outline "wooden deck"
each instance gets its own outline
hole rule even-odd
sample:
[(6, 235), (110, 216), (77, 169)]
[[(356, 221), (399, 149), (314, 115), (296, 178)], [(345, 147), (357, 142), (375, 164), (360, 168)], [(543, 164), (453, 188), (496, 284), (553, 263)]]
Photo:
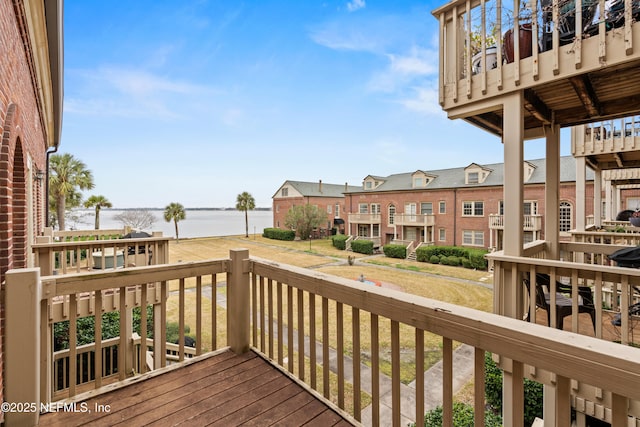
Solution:
[[(148, 425), (161, 426), (185, 425), (192, 426), (214, 425), (219, 426), (246, 425), (271, 426), (351, 426), (351, 423), (273, 366), (253, 352), (238, 356), (228, 350), (161, 374), (157, 371), (145, 376), (131, 379), (127, 385), (76, 403), (76, 412), (52, 412), (40, 416), (40, 426), (113, 426), (117, 425), (136, 426)], [(101, 412), (99, 408), (109, 408)], [(85, 407), (88, 411), (80, 413)]]

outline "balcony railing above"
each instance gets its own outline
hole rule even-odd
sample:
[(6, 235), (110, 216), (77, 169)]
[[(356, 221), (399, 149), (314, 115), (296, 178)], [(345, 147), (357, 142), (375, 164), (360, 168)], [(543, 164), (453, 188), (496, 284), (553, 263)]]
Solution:
[(493, 133), (501, 134), (503, 114), (501, 96), (523, 91), (524, 129), (534, 131), (544, 125), (556, 124), (567, 126), (590, 122), (602, 118), (621, 117), (638, 112), (639, 108), (628, 110), (633, 100), (640, 92), (640, 77), (636, 71), (640, 60), (640, 24), (636, 24), (640, 8), (634, 0), (618, 0), (611, 2), (600, 0), (507, 0), (453, 0), (432, 12), (439, 21), (440, 35), (439, 102), (452, 118), (465, 118)]
[(394, 217), (394, 225), (413, 226), (435, 226), (435, 215), (431, 214), (412, 214), (396, 213)]
[[(628, 161), (627, 157), (640, 149), (640, 116), (630, 116), (618, 119), (595, 122), (584, 126), (584, 133), (578, 133), (578, 138), (572, 138), (572, 154), (577, 157), (592, 156), (598, 156), (597, 166), (600, 170), (613, 169), (607, 173), (613, 176), (603, 176), (608, 180), (640, 179), (637, 169), (620, 169)], [(625, 153), (625, 159), (610, 156), (619, 153)], [(638, 166), (637, 161), (633, 166)]]
[(348, 218), (349, 223), (356, 224), (381, 224), (381, 214), (377, 213), (349, 213)]
[[(542, 231), (542, 215), (524, 215), (523, 220), (523, 231)], [(489, 214), (489, 229), (504, 230), (504, 215), (494, 214)]]

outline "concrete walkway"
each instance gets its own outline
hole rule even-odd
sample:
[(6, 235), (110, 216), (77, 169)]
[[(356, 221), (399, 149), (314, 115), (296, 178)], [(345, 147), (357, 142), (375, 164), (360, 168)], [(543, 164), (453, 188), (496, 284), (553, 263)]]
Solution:
[[(455, 393), (471, 380), (474, 366), (473, 347), (462, 345), (453, 352), (453, 392)], [(443, 382), (443, 371), (442, 360), (425, 372), (425, 412), (442, 404)], [(391, 406), (392, 398), (391, 391), (392, 383), (391, 378), (383, 374), (379, 374), (380, 406), (380, 425), (392, 425), (392, 413)], [(415, 422), (415, 401), (416, 387), (415, 380), (407, 385), (401, 384), (400, 390), (401, 396), (401, 424), (405, 425)], [(372, 394), (372, 372), (370, 366), (360, 364), (361, 389), (368, 394)], [(346, 382), (353, 384), (353, 361), (349, 356), (344, 356), (344, 374)], [(338, 355), (335, 349), (329, 348), (329, 364), (331, 372), (338, 374)], [(362, 424), (367, 425), (372, 425), (372, 407), (368, 406), (362, 410)], [(322, 367), (322, 342), (315, 341), (316, 363)], [(219, 306), (226, 309), (226, 294), (216, 293), (216, 301)], [(310, 338), (305, 335), (305, 356), (310, 358)], [(283, 342), (287, 347), (288, 339), (288, 328), (283, 324)], [(211, 286), (203, 287), (203, 293), (211, 299)], [(297, 331), (294, 330), (294, 351), (298, 351)], [(277, 327), (274, 323), (273, 328), (274, 337), (277, 337)], [(218, 282), (218, 287), (226, 285)]]

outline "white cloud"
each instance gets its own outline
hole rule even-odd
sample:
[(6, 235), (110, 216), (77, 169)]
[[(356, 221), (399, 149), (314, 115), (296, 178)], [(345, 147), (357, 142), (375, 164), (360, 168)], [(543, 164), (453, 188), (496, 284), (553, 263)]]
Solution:
[(399, 103), (409, 110), (428, 115), (442, 115), (444, 114), (438, 102), (438, 91), (439, 90), (425, 87), (415, 87), (413, 90), (415, 96), (409, 98), (401, 99)]
[(347, 3), (347, 9), (351, 12), (353, 12), (366, 7), (366, 5), (365, 0), (353, 0)]

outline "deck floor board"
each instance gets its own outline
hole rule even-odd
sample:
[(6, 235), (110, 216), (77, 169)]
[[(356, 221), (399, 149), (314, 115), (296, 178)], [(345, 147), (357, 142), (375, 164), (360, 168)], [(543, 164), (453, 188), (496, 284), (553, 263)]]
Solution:
[[(328, 426), (343, 422), (350, 425), (343, 417), (252, 351), (239, 357), (228, 350), (183, 367), (132, 382), (126, 386), (97, 395), (77, 404), (78, 408), (85, 404), (89, 412), (55, 412), (44, 414), (40, 417), (40, 426), (114, 426), (118, 425), (135, 426), (149, 425), (160, 426), (250, 425), (263, 426), (273, 425), (294, 426), (306, 424)], [(109, 405), (110, 410), (106, 412), (95, 412), (95, 405)]]

